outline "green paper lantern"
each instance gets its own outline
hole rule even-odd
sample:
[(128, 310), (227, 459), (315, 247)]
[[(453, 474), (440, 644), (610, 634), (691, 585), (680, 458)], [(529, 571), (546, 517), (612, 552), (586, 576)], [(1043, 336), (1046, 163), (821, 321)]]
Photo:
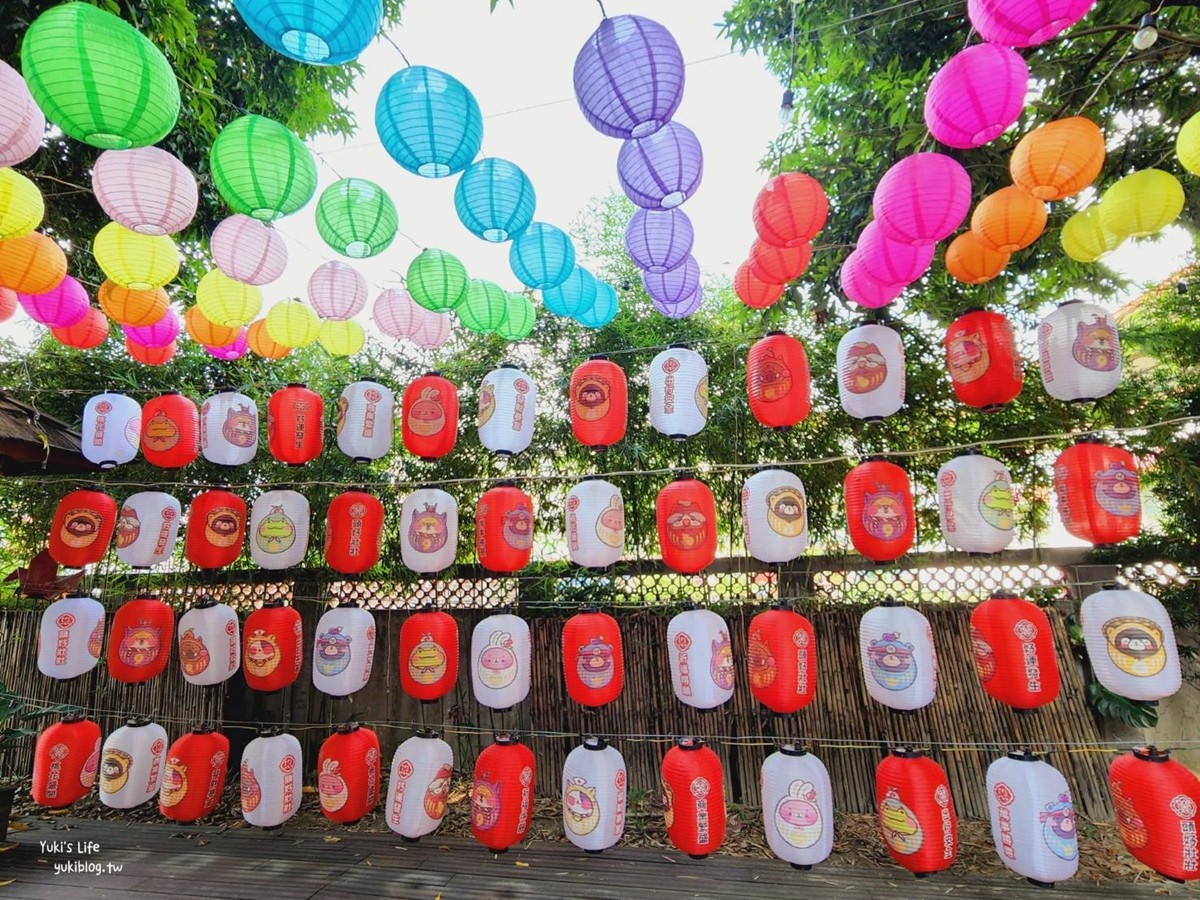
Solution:
[(533, 304), (525, 295), (516, 293), (508, 293), (506, 300), (506, 313), (505, 320), (495, 330), (497, 335), (509, 341), (516, 341), (527, 337), (533, 330), (536, 319), (536, 310)]
[(231, 209), (265, 222), (296, 212), (308, 202), (316, 191), (317, 171), (310, 151), (296, 135), (282, 124), (266, 117), (250, 114), (231, 121), (220, 131), (210, 150), (210, 164), (213, 180), (222, 198)]
[(317, 204), (316, 215), (317, 228), (322, 238), (331, 248), (345, 256), (358, 259), (374, 256), (386, 249), (393, 241), (398, 229), (398, 219), (396, 207), (391, 199), (378, 184), (361, 178), (345, 178), (334, 183), (323, 191)]
[(122, 149), (154, 145), (174, 128), (179, 112), (181, 95), (171, 66), (155, 45), (122, 19), (87, 3), (73, 2), (52, 7), (40, 15), (26, 31), (21, 50), (21, 70), (31, 93), (48, 120), (72, 138), (102, 149)]
[(495, 331), (504, 324), (508, 305), (508, 294), (498, 285), (492, 282), (480, 279), (471, 279), (468, 283), (464, 297), (455, 310), (464, 327), (476, 333), (484, 334)]
[(455, 308), (463, 298), (468, 284), (468, 277), (464, 266), (455, 256), (439, 249), (425, 249), (410, 263), (406, 276), (406, 287), (415, 302), (426, 309), (437, 311)]

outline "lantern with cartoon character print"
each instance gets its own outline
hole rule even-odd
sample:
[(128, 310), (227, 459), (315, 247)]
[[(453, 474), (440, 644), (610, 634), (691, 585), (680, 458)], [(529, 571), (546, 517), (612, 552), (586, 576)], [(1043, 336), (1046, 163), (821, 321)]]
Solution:
[(186, 558), (200, 569), (212, 569), (226, 566), (234, 562), (241, 554), (244, 542), (247, 511), (245, 501), (228, 490), (213, 489), (200, 492), (192, 501), (189, 507), (185, 549)]
[(415, 572), (423, 574), (437, 573), (452, 565), (457, 555), (459, 535), (458, 504), (454, 497), (445, 491), (437, 488), (419, 488), (405, 496), (401, 508), (401, 555), (404, 565)]
[(362, 491), (348, 490), (335, 497), (327, 509), (324, 548), (325, 562), (334, 570), (344, 574), (360, 574), (367, 571), (378, 562), (381, 551), (384, 521), (384, 506), (377, 497)]
[(64, 495), (58, 503), (49, 532), (48, 550), (52, 559), (60, 565), (71, 568), (79, 568), (99, 562), (104, 556), (112, 539), (117, 519), (116, 501), (105, 493), (89, 490), (75, 490)]
[(784, 563), (798, 558), (808, 546), (809, 536), (806, 493), (800, 478), (793, 473), (777, 467), (769, 467), (748, 477), (740, 494), (746, 547), (752, 557), (766, 563)]
[(459, 405), (456, 385), (436, 372), (428, 372), (406, 386), (402, 400), (402, 441), (409, 452), (423, 460), (430, 461), (444, 456), (452, 450), (456, 443), (459, 414)]
[(1023, 369), (1013, 330), (1007, 318), (999, 313), (981, 309), (968, 311), (950, 324), (944, 339), (946, 364), (956, 396), (961, 403), (988, 412), (996, 411), (1019, 395), (1023, 384)]
[(294, 489), (268, 490), (257, 497), (251, 507), (249, 534), (251, 557), (260, 568), (275, 571), (299, 565), (307, 553), (309, 541), (311, 511), (308, 499)]
[(101, 735), (99, 724), (79, 713), (67, 716), (61, 721), (50, 725), (38, 734), (33, 751), (33, 771), (30, 795), (34, 803), (50, 809), (65, 809), (87, 795), (96, 779), (100, 763)]
[(380, 742), (375, 732), (355, 722), (336, 725), (334, 733), (322, 743), (317, 760), (317, 790), (322, 814), (331, 821), (344, 824), (352, 824), (370, 814), (378, 804), (381, 786), (381, 759)]
[(241, 662), (241, 644), (237, 615), (233, 608), (209, 598), (203, 598), (181, 616), (178, 625), (179, 658), (184, 679), (189, 683), (204, 686), (222, 683), (237, 671)]
[(531, 749), (520, 742), (517, 736), (509, 734), (497, 734), (494, 742), (481, 752), (476, 762), (470, 800), (471, 806), (471, 830), (476, 840), (492, 853), (502, 853), (525, 837), (532, 823), (536, 770), (534, 755)]
[(1038, 329), (1038, 344), (1042, 383), (1047, 393), (1054, 398), (1069, 402), (1080, 402), (1096, 400), (1113, 392), (1120, 384), (1122, 373), (1122, 354), (1119, 336), (1107, 310), (1097, 304), (1072, 299), (1062, 304), (1044, 319)]
[(832, 851), (834, 834), (833, 791), (828, 770), (818, 758), (793, 744), (785, 744), (763, 761), (760, 778), (764, 825), (769, 847), (774, 854), (796, 868), (807, 869), (825, 860)]
[(264, 828), (274, 828), (291, 818), (298, 811), (303, 793), (303, 765), (301, 744), (295, 736), (280, 732), (276, 729), (265, 729), (245, 746), (240, 766), (242, 814), (248, 824)]
[(414, 842), (437, 829), (447, 809), (453, 773), (454, 759), (452, 748), (432, 730), (421, 730), (398, 746), (392, 759), (385, 813), (385, 820), (389, 828), (405, 841)]
[(746, 383), (749, 407), (756, 420), (765, 427), (785, 429), (795, 426), (806, 418), (811, 408), (811, 383), (808, 360), (802, 343), (797, 339), (780, 331), (772, 331), (752, 345), (748, 353), (746, 373)]
[(859, 635), (863, 678), (870, 696), (875, 700), (897, 711), (912, 711), (928, 705), (934, 699), (937, 683), (937, 659), (929, 621), (917, 610), (889, 600), (865, 612), (860, 622)]
[(687, 574), (699, 573), (715, 560), (717, 541), (717, 523), (715, 502), (712, 492), (704, 482), (685, 475), (681, 475), (660, 490), (656, 499), (656, 518), (660, 549), (663, 561), (670, 569)]
[(348, 696), (365, 687), (371, 676), (376, 636), (376, 628), (373, 616), (369, 610), (354, 606), (344, 606), (326, 611), (318, 622), (313, 649), (313, 682), (318, 689), (332, 696)]
[[(45, 676), (61, 680), (71, 679), (91, 671), (99, 661), (106, 615), (102, 603), (90, 597), (67, 597), (48, 604), (42, 615), (38, 635), (37, 659), (39, 671)], [(92, 637), (98, 633), (99, 639), (94, 641)]]
[(626, 820), (627, 774), (625, 762), (620, 752), (599, 737), (589, 736), (569, 753), (564, 764), (562, 778), (562, 816), (564, 832), (571, 843), (588, 853), (599, 853), (617, 843), (623, 834)]
[(166, 760), (168, 741), (167, 731), (147, 718), (133, 718), (109, 735), (102, 747), (99, 775), (99, 797), (104, 806), (115, 809), (131, 809), (158, 796)]
[(624, 554), (625, 542), (625, 508), (620, 488), (598, 476), (589, 476), (568, 491), (565, 506), (565, 536), (569, 558), (577, 565), (592, 569), (604, 569), (618, 562)]
[(243, 393), (231, 390), (224, 390), (204, 400), (200, 408), (200, 446), (203, 457), (210, 462), (225, 466), (245, 465), (254, 459), (258, 445), (258, 413), (254, 400)]
[(943, 768), (922, 752), (903, 748), (895, 748), (878, 765), (876, 771), (876, 808), (883, 838), (893, 861), (921, 877), (949, 868), (957, 855), (957, 819), (948, 778)]
[(518, 616), (510, 614), (498, 614), (483, 618), (473, 629), (470, 660), (473, 692), (477, 702), (492, 709), (501, 710), (510, 708), (526, 698), (531, 686), (531, 634), (528, 624)]
[(529, 562), (532, 552), (534, 529), (534, 505), (531, 497), (510, 482), (505, 482), (482, 493), (476, 507), (476, 550), (481, 566), (491, 572), (510, 573), (521, 571)]
[(184, 823), (193, 822), (209, 814), (215, 809), (223, 794), (230, 751), (230, 741), (222, 734), (207, 726), (201, 726), (177, 739), (168, 749), (159, 796), (159, 811), (167, 819)]
[(116, 523), (115, 550), (117, 558), (134, 569), (146, 569), (168, 561), (173, 557), (182, 518), (181, 502), (169, 494), (158, 491), (142, 491), (130, 495), (121, 506)]
[(1060, 678), (1050, 621), (1045, 612), (1029, 601), (1009, 594), (997, 594), (972, 609), (970, 631), (975, 657), (976, 670), (985, 691), (996, 700), (1021, 711), (1032, 711), (1053, 702), (1059, 696)]
[(121, 682), (133, 684), (146, 681), (161, 673), (167, 664), (174, 631), (174, 613), (170, 606), (157, 598), (144, 596), (127, 601), (114, 614), (108, 642), (107, 665), (110, 676)]
[(705, 609), (686, 609), (671, 618), (667, 632), (667, 645), (672, 685), (675, 695), (682, 703), (701, 709), (711, 709), (728, 701), (734, 694), (735, 668), (728, 626), (718, 613)]
[(1119, 589), (1106, 589), (1087, 595), (1080, 609), (1080, 620), (1089, 661), (1096, 679), (1105, 688), (1120, 696), (1139, 701), (1157, 701), (1175, 694), (1182, 685), (1180, 660), (1170, 617), (1163, 605), (1155, 598), (1139, 591)]
[(1106, 445), (1093, 438), (1082, 438), (1060, 454), (1054, 465), (1054, 486), (1060, 516), (1067, 531), (1075, 537), (1098, 546), (1111, 546), (1140, 534), (1141, 518), (1140, 485), (1137, 464), (1132, 454), (1121, 448)]
[(813, 625), (808, 619), (791, 609), (778, 607), (755, 614), (748, 627), (747, 664), (751, 695), (775, 714), (790, 714), (802, 709), (812, 702), (817, 688), (817, 650)]
[(1076, 818), (1068, 785), (1063, 775), (1045, 761), (1027, 751), (1011, 752), (991, 763), (987, 771), (986, 782), (992, 837), (997, 854), (1005, 866), (1039, 886), (1049, 886), (1074, 876), (1079, 860)]
[(287, 606), (281, 598), (268, 601), (247, 616), (243, 629), (243, 672), (248, 686), (254, 690), (269, 692), (277, 691), (295, 682), (301, 671), (304, 653), (301, 615), (294, 606)]
[(399, 672), (401, 688), (407, 694), (423, 702), (432, 702), (446, 695), (454, 688), (459, 670), (459, 639), (457, 622), (449, 613), (427, 607), (407, 618), (401, 626), (399, 640)]
[(302, 465), (317, 458), (322, 451), (324, 444), (324, 403), (322, 397), (302, 384), (292, 383), (272, 393), (268, 403), (267, 435), (269, 452), (275, 459), (290, 465)]
[(900, 333), (889, 327), (872, 322), (851, 329), (842, 337), (837, 349), (837, 365), (839, 396), (843, 410), (852, 417), (871, 423), (876, 423), (897, 412), (904, 405), (906, 380), (904, 348)]
[(564, 676), (569, 696), (576, 702), (586, 707), (597, 708), (615, 700), (621, 693), (624, 683), (624, 661), (621, 633), (618, 623), (612, 616), (598, 611), (585, 609), (568, 619), (563, 625), (562, 640), (562, 653)]
[(937, 477), (939, 517), (943, 538), (950, 547), (974, 554), (997, 554), (1009, 545), (1015, 534), (1015, 496), (1008, 469), (999, 461), (975, 452), (968, 452), (947, 462), (939, 469)]
[(141, 446), (144, 458), (151, 464), (163, 468), (181, 468), (195, 461), (199, 454), (199, 435), (200, 425), (199, 412), (194, 402), (176, 391), (163, 394), (149, 401), (142, 407), (141, 428)]
[(342, 392), (337, 402), (337, 415), (335, 426), (337, 445), (342, 452), (356, 462), (368, 462), (379, 459), (390, 451), (394, 434), (394, 392), (389, 388), (374, 381), (364, 380), (348, 385)]
[(1188, 881), (1200, 878), (1200, 860), (1196, 852), (1197, 813), (1200, 808), (1200, 780), (1187, 768), (1169, 757), (1169, 752), (1149, 746), (1135, 748), (1132, 752), (1118, 756), (1110, 764), (1108, 778), (1119, 834), (1126, 848), (1135, 859), (1173, 881)]
[(489, 450), (501, 456), (511, 456), (520, 453), (530, 445), (533, 435), (537, 405), (537, 390), (535, 382), (525, 373), (512, 364), (504, 364), (485, 376), (480, 386), (477, 423), (480, 442)]
[(915, 516), (911, 486), (907, 473), (900, 466), (881, 458), (871, 458), (851, 469), (844, 479), (844, 498), (849, 536), (856, 550), (863, 555), (880, 563), (893, 562), (911, 548), (915, 533)]
[(601, 449), (621, 441), (626, 434), (628, 397), (627, 379), (621, 367), (604, 356), (591, 356), (572, 372), (569, 390), (569, 403), (573, 435), (579, 443), (590, 448)]

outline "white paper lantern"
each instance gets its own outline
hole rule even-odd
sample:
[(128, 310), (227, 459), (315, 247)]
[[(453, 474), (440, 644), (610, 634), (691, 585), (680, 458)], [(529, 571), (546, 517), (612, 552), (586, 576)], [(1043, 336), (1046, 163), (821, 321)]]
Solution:
[(937, 662), (932, 633), (928, 620), (918, 610), (898, 604), (877, 606), (866, 612), (860, 623), (860, 648), (863, 677), (870, 697), (894, 710), (909, 711), (920, 709), (933, 701), (936, 692)]
[(160, 788), (165, 767), (168, 744), (168, 733), (158, 724), (142, 719), (135, 719), (113, 732), (104, 742), (101, 754), (99, 777), (99, 796), (104, 805), (116, 809), (131, 809), (156, 797)]
[(489, 708), (501, 710), (510, 708), (527, 698), (531, 684), (531, 636), (528, 624), (518, 616), (510, 614), (499, 614), (484, 618), (476, 626), (472, 634), (471, 657), (472, 686), (476, 701)]
[(850, 330), (840, 341), (837, 350), (837, 363), (839, 394), (842, 407), (849, 416), (871, 422), (877, 422), (897, 412), (904, 405), (906, 386), (904, 345), (900, 335), (893, 329), (879, 324), (865, 324)]
[(175, 234), (188, 226), (195, 215), (198, 204), (198, 190), (195, 177), (188, 167), (170, 153), (155, 146), (145, 146), (124, 150), (105, 150), (95, 161), (92, 172), (93, 191), (100, 206), (109, 217), (131, 231), (147, 235)]
[(1062, 304), (1044, 319), (1038, 330), (1038, 340), (1041, 376), (1045, 391), (1054, 398), (1070, 402), (1096, 400), (1114, 391), (1120, 383), (1122, 372), (1122, 354), (1118, 333), (1108, 311), (1096, 304), (1075, 300)]
[(45, 676), (62, 680), (73, 678), (91, 671), (97, 664), (103, 647), (105, 620), (105, 610), (101, 603), (89, 597), (69, 597), (52, 602), (43, 612), (38, 638), (37, 661), (39, 671)]
[(789, 744), (764, 759), (761, 771), (761, 791), (764, 823), (768, 844), (775, 855), (797, 868), (806, 869), (825, 860), (832, 851), (834, 834), (833, 793), (829, 774), (824, 764), (815, 756)]
[(480, 386), (477, 422), (480, 441), (488, 449), (500, 455), (515, 455), (528, 447), (532, 439), (537, 403), (537, 388), (532, 379), (515, 366), (505, 364), (485, 376)]
[(391, 450), (394, 431), (394, 391), (376, 382), (363, 380), (348, 385), (342, 392), (338, 400), (336, 425), (337, 443), (340, 450), (356, 462), (367, 462), (381, 458)]
[(423, 488), (414, 491), (405, 497), (401, 511), (401, 554), (404, 565), (415, 572), (426, 574), (437, 573), (452, 565), (457, 555), (459, 527), (457, 502), (448, 492), (434, 488)]
[(454, 761), (452, 747), (433, 733), (422, 732), (404, 741), (396, 750), (392, 761), (385, 818), (389, 828), (407, 841), (416, 841), (435, 830), (441, 822), (448, 805)]
[(676, 697), (685, 704), (702, 709), (710, 709), (728, 701), (733, 696), (735, 671), (729, 630), (724, 620), (716, 613), (702, 608), (681, 611), (670, 620), (667, 634), (668, 652), (672, 684)]
[(270, 570), (286, 569), (301, 564), (307, 552), (310, 526), (310, 504), (303, 495), (293, 490), (275, 490), (260, 494), (252, 506), (248, 536), (252, 558), (259, 567)]
[(303, 793), (303, 771), (301, 746), (297, 738), (289, 734), (274, 734), (257, 737), (248, 743), (242, 755), (240, 770), (240, 789), (243, 817), (251, 825), (266, 828), (274, 828), (291, 818), (299, 808)]
[(259, 436), (257, 407), (254, 401), (245, 394), (227, 390), (216, 394), (204, 401), (200, 409), (201, 422), (200, 437), (201, 452), (205, 459), (216, 464), (228, 466), (243, 465), (250, 462), (256, 454)]
[(19, 165), (35, 153), (39, 148), (45, 131), (46, 121), (44, 115), (34, 100), (23, 77), (7, 63), (0, 61), (0, 166), (10, 167)]
[(683, 344), (674, 344), (655, 356), (650, 365), (648, 374), (649, 388), (649, 415), (652, 426), (661, 433), (673, 439), (681, 440), (699, 433), (707, 422), (709, 399), (708, 366), (701, 355)]
[(996, 851), (1004, 865), (1039, 886), (1052, 886), (1055, 882), (1073, 878), (1078, 866), (1077, 822), (1068, 785), (1062, 774), (1043, 760), (1029, 754), (1009, 753), (1007, 757), (995, 760), (988, 768), (986, 782), (992, 835)]
[(1000, 461), (978, 454), (966, 454), (954, 458), (940, 468), (937, 481), (940, 521), (943, 538), (950, 547), (977, 554), (995, 554), (1006, 548), (1014, 536), (1015, 516), (1015, 500), (1009, 471)]
[(241, 641), (237, 614), (230, 606), (207, 600), (200, 602), (182, 615), (176, 627), (180, 663), (185, 681), (192, 684), (204, 686), (223, 683), (239, 669), (241, 657)]
[(137, 492), (127, 498), (120, 509), (116, 525), (114, 542), (116, 555), (125, 564), (137, 569), (145, 569), (167, 561), (173, 557), (182, 515), (181, 503), (169, 494), (156, 491)]
[(564, 764), (562, 779), (563, 826), (566, 836), (574, 845), (590, 853), (598, 853), (616, 844), (624, 833), (627, 798), (627, 774), (625, 762), (620, 752), (600, 738), (587, 737), (582, 744), (571, 751)]
[(370, 679), (375, 648), (376, 628), (371, 611), (356, 607), (341, 607), (327, 611), (319, 620), (315, 636), (313, 662), (313, 682), (318, 689), (333, 696), (346, 696), (364, 688)]
[(625, 544), (625, 515), (622, 494), (618, 487), (598, 477), (589, 477), (571, 489), (566, 497), (565, 535), (569, 557), (576, 565), (594, 569), (604, 569), (618, 562), (623, 555)]
[(214, 230), (209, 244), (214, 263), (229, 277), (247, 284), (262, 285), (277, 280), (287, 268), (288, 254), (286, 244), (281, 234), (269, 225), (244, 214), (236, 214), (224, 219)]
[(85, 458), (105, 469), (132, 461), (136, 456), (140, 441), (141, 419), (142, 413), (140, 404), (124, 394), (106, 392), (91, 397), (85, 404), (81, 429), (81, 451)]
[(798, 558), (808, 546), (809, 536), (806, 495), (802, 480), (793, 473), (776, 467), (757, 472), (745, 481), (741, 497), (744, 533), (747, 551), (754, 558), (766, 563), (784, 563)]
[(1080, 611), (1080, 619), (1090, 663), (1099, 684), (1116, 694), (1133, 700), (1156, 701), (1172, 695), (1180, 689), (1182, 677), (1177, 647), (1170, 616), (1156, 598), (1138, 591), (1113, 589), (1098, 591), (1085, 598)]

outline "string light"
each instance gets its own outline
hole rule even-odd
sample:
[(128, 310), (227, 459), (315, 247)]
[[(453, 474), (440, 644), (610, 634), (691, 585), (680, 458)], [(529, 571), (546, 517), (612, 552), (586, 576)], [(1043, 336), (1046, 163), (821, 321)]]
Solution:
[(1133, 39), (1133, 47), (1140, 51), (1148, 50), (1156, 43), (1159, 35), (1157, 27), (1157, 11), (1143, 15)]

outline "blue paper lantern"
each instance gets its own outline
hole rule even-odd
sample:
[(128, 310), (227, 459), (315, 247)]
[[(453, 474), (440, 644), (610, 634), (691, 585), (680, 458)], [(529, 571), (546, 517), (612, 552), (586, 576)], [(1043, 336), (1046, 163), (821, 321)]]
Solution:
[(483, 122), (479, 106), (470, 91), (450, 74), (425, 66), (411, 66), (396, 73), (385, 83), (377, 102), (375, 116), (376, 128), (384, 148), (399, 165), (410, 172), (429, 178), (443, 177), (465, 170), (478, 153), (482, 142)]
[(493, 242), (502, 242), (514, 239), (526, 229), (532, 221), (536, 200), (532, 183), (520, 168), (507, 160), (496, 158), (484, 158), (470, 165), (463, 173), (456, 187), (454, 200), (456, 213), (466, 228), (482, 239)]
[(649, 272), (660, 273), (672, 270), (683, 264), (691, 252), (694, 241), (694, 230), (690, 218), (680, 209), (660, 210), (638, 209), (631, 218), (625, 232), (625, 245), (630, 257), (639, 268)]
[(700, 287), (700, 268), (695, 258), (689, 255), (683, 264), (672, 270), (662, 273), (642, 272), (643, 285), (652, 299), (668, 306), (679, 304), (691, 296)]
[(569, 276), (575, 265), (576, 254), (571, 237), (555, 226), (539, 222), (534, 222), (512, 242), (509, 255), (509, 261), (512, 272), (522, 283), (531, 288), (544, 290), (560, 284)]
[(591, 309), (595, 302), (599, 285), (598, 280), (585, 268), (576, 266), (561, 284), (542, 291), (542, 300), (547, 310), (559, 316), (574, 317), (581, 315)]
[(234, 0), (234, 6), (247, 25), (264, 43), (277, 52), (302, 63), (328, 65), (339, 65), (354, 59), (364, 50), (379, 31), (382, 15), (382, 0)]
[(680, 205), (694, 194), (700, 183), (703, 171), (703, 154), (697, 137), (688, 127), (672, 121), (647, 137), (624, 141), (618, 156), (617, 169), (621, 187), (634, 204), (645, 209), (670, 209)]
[(615, 318), (619, 310), (619, 299), (616, 291), (609, 283), (602, 281), (598, 281), (595, 299), (591, 307), (582, 313), (576, 316), (576, 320), (581, 324), (589, 328), (598, 329), (608, 324)]

